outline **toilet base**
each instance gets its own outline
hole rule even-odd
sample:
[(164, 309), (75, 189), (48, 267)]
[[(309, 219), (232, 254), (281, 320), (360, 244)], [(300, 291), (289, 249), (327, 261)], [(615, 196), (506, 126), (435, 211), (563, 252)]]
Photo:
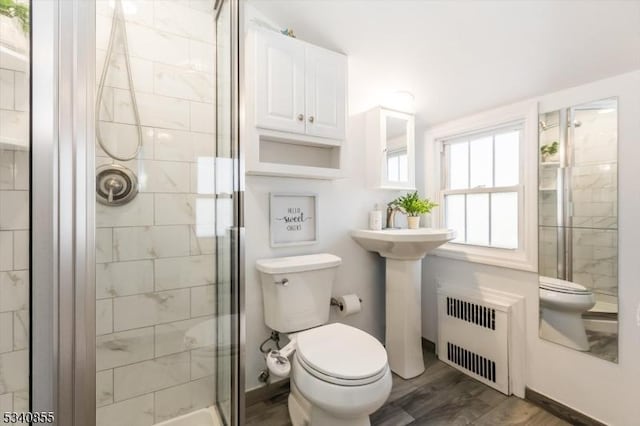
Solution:
[(293, 426), (309, 426), (311, 422), (310, 418), (311, 408), (311, 403), (302, 396), (292, 380), (290, 382), (291, 391), (288, 397), (288, 409), (291, 421)]
[(587, 336), (583, 320), (580, 312), (565, 312), (546, 308), (542, 308), (540, 320), (540, 336), (553, 342), (581, 351), (589, 351), (590, 347)]
[(312, 405), (298, 390), (293, 381), (291, 381), (291, 391), (288, 398), (288, 409), (291, 420), (293, 426), (370, 426), (369, 416), (364, 416), (356, 418), (345, 419), (336, 417), (326, 411)]

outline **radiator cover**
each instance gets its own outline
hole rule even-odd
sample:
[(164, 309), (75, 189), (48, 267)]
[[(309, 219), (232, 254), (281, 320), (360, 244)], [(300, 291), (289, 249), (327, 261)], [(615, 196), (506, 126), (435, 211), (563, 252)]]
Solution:
[(489, 296), (469, 291), (440, 288), (438, 292), (438, 332), (437, 351), (439, 359), (479, 381), (508, 395), (511, 393), (509, 386), (509, 330), (511, 307), (509, 302), (499, 298), (493, 299)]

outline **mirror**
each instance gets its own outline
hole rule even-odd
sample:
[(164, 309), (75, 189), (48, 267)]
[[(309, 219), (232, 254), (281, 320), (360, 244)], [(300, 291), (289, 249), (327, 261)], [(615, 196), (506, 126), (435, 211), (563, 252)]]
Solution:
[(367, 113), (367, 161), (370, 167), (368, 167), (371, 178), (371, 186), (375, 188), (411, 190), (415, 189), (415, 155), (414, 142), (415, 138), (414, 121), (414, 115), (388, 109), (377, 107)]
[(540, 337), (612, 362), (618, 362), (618, 284), (617, 155), (617, 98), (609, 98), (541, 114), (539, 124), (539, 257)]
[(409, 182), (408, 172), (408, 133), (407, 128), (408, 120), (400, 117), (390, 116), (385, 116), (386, 124), (386, 178), (387, 182), (396, 184)]

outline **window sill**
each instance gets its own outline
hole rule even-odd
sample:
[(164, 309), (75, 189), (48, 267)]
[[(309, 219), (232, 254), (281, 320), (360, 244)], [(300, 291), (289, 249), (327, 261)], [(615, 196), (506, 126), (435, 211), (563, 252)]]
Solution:
[(448, 243), (436, 249), (428, 254), (431, 255), (487, 265), (532, 272), (537, 272), (537, 266), (534, 259), (528, 258), (525, 250), (514, 250), (495, 248), (472, 246), (458, 244)]

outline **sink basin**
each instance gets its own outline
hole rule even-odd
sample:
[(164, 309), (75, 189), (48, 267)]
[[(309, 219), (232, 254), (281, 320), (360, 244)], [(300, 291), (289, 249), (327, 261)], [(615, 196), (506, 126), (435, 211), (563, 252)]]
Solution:
[(424, 364), (421, 343), (422, 336), (421, 327), (421, 285), (422, 259), (427, 253), (448, 241), (455, 239), (456, 235), (455, 230), (447, 229), (420, 228), (415, 230), (405, 229), (393, 229), (377, 231), (369, 230), (356, 230), (351, 233), (352, 238), (366, 250), (379, 253), (385, 260), (386, 267), (385, 276), (386, 284), (385, 295), (386, 313), (385, 332), (385, 345), (388, 355), (390, 369), (401, 377), (407, 379), (418, 376), (424, 372)]
[(418, 260), (424, 257), (427, 253), (445, 243), (454, 239), (456, 236), (455, 230), (449, 229), (420, 228), (418, 229), (387, 229), (378, 231), (370, 230), (356, 230), (352, 232), (352, 238), (358, 242), (363, 248), (369, 251), (378, 252), (382, 257), (402, 260)]

